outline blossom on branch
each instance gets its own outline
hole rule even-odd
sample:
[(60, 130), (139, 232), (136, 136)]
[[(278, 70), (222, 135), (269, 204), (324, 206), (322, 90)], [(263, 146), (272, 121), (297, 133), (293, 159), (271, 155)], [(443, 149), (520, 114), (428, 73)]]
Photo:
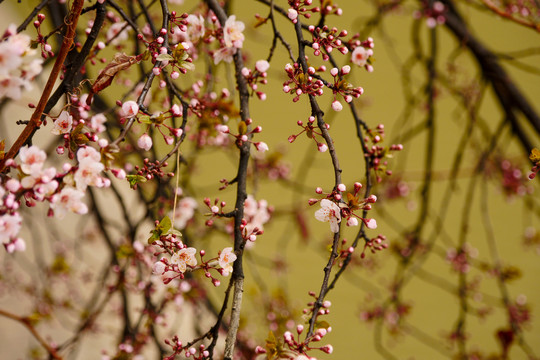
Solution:
[(232, 272), (233, 268), (232, 264), (237, 258), (237, 257), (232, 248), (233, 247), (228, 247), (223, 249), (220, 253), (218, 262), (220, 266), (223, 270), (223, 276), (228, 276), (229, 273)]
[(57, 135), (69, 133), (71, 131), (73, 123), (73, 117), (66, 111), (62, 111), (56, 120), (54, 120), (53, 126), (54, 126), (52, 130), (51, 129), (51, 133)]
[(341, 217), (340, 208), (333, 202), (327, 199), (324, 199), (320, 201), (321, 209), (315, 212), (315, 218), (322, 222), (329, 222), (330, 224), (331, 231), (335, 233), (339, 232), (339, 225), (338, 225), (341, 221)]
[(180, 272), (183, 273), (187, 270), (187, 266), (193, 267), (197, 265), (197, 261), (195, 257), (197, 251), (194, 247), (190, 247), (179, 250), (171, 256), (171, 263), (177, 265)]
[(245, 27), (244, 23), (240, 21), (236, 21), (236, 15), (231, 15), (227, 20), (223, 29), (224, 35), (224, 39), (226, 47), (242, 48), (244, 39), (243, 30), (244, 32)]

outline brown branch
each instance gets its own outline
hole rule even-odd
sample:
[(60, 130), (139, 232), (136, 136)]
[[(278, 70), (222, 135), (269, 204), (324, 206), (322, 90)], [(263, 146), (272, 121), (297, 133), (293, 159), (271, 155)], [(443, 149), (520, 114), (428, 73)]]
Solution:
[(78, 19), (83, 7), (84, 0), (74, 0), (72, 8), (65, 22), (67, 26), (63, 42), (53, 67), (38, 104), (28, 123), (15, 142), (11, 147), (4, 158), (0, 160), (0, 173), (5, 170), (5, 163), (7, 159), (13, 159), (17, 154), (22, 146), (29, 141), (35, 132), (41, 126), (41, 117), (55, 83), (61, 71), (66, 57), (72, 46), (75, 35)]
[(30, 319), (26, 317), (22, 317), (1, 309), (0, 310), (0, 315), (18, 322), (27, 328), (34, 337), (47, 351), (51, 358), (59, 360), (63, 359), (58, 353), (56, 349), (49, 344), (48, 344), (46, 340), (41, 336), (33, 325)]

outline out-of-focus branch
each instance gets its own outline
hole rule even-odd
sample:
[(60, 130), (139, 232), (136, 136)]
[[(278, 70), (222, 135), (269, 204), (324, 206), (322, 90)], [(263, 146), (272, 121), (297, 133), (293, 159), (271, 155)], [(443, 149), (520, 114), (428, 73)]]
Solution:
[(61, 360), (63, 359), (58, 353), (56, 349), (51, 346), (39, 333), (28, 318), (19, 316), (4, 310), (0, 308), (0, 315), (18, 322), (27, 328), (34, 337), (45, 349), (49, 355), (51, 359)]
[(520, 111), (528, 121), (539, 137), (540, 135), (540, 117), (511, 78), (499, 63), (495, 54), (488, 49), (472, 35), (467, 25), (459, 13), (452, 0), (442, 0), (448, 10), (445, 14), (445, 25), (463, 45), (469, 49), (476, 59), (484, 75), (491, 84), (496, 95), (505, 113), (514, 133), (520, 141), (525, 151), (528, 155), (533, 147), (530, 139), (520, 124), (515, 113)]

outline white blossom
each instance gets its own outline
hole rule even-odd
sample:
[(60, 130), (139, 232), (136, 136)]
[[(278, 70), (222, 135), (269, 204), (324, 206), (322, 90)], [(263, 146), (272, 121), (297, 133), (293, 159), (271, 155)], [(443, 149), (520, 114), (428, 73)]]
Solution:
[(336, 233), (339, 231), (339, 227), (338, 223), (341, 222), (341, 217), (340, 208), (333, 202), (327, 199), (324, 199), (320, 201), (321, 209), (315, 212), (315, 218), (320, 221), (325, 222), (330, 222), (330, 227), (332, 232)]

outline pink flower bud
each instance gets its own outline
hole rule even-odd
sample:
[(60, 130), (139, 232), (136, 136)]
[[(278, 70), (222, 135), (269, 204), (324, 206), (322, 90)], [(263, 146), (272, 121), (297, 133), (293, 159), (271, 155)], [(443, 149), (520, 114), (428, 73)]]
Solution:
[(266, 143), (262, 142), (258, 142), (254, 143), (255, 147), (256, 147), (257, 151), (264, 153), (264, 152), (269, 150), (268, 145)]
[(287, 15), (290, 20), (294, 20), (297, 19), (298, 15), (298, 13), (294, 8), (293, 10), (292, 8), (288, 10), (288, 14)]
[(146, 133), (144, 133), (138, 140), (137, 145), (138, 143), (139, 148), (143, 149), (147, 151), (152, 148), (153, 142), (151, 137)]
[(330, 71), (331, 75), (335, 77), (338, 73), (340, 71), (336, 68), (332, 68)]
[(317, 145), (318, 147), (318, 151), (321, 152), (326, 152), (328, 150), (328, 146), (326, 144), (322, 143), (318, 143)]
[(358, 221), (356, 217), (351, 216), (347, 221), (347, 226), (358, 226)]
[(338, 112), (342, 110), (343, 108), (342, 104), (337, 100), (334, 100), (333, 104), (332, 102), (332, 107), (334, 111)]
[(339, 184), (337, 187), (338, 190), (342, 192), (345, 191), (346, 191), (346, 186), (343, 184)]
[(137, 115), (137, 114), (139, 110), (138, 104), (134, 101), (128, 101), (122, 104), (122, 110), (125, 116), (130, 117)]
[(270, 65), (267, 60), (258, 60), (255, 65), (256, 70), (262, 73), (266, 72), (269, 69)]
[(377, 224), (376, 220), (372, 218), (373, 219), (365, 219), (364, 221), (366, 225), (369, 229), (375, 229), (377, 228)]

